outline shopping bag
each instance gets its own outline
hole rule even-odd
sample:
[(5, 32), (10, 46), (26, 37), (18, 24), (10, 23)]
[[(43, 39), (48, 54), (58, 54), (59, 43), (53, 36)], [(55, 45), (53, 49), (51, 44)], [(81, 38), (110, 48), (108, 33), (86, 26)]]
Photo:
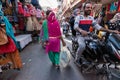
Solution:
[(70, 62), (71, 58), (71, 56), (70, 52), (66, 46), (61, 48), (60, 59), (60, 65), (64, 67), (68, 66)]

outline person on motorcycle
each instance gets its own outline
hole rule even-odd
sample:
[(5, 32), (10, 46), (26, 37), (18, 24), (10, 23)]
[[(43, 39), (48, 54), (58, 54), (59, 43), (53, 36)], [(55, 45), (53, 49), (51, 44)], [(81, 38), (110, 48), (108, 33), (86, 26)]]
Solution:
[(85, 49), (85, 38), (89, 37), (87, 35), (89, 34), (89, 30), (90, 26), (91, 26), (96, 29), (102, 31), (113, 33), (120, 33), (120, 32), (116, 31), (117, 30), (112, 30), (106, 29), (102, 27), (96, 22), (92, 16), (90, 16), (92, 10), (92, 6), (91, 2), (86, 2), (83, 7), (84, 13), (84, 15), (80, 15), (76, 17), (74, 24), (74, 29), (80, 33), (80, 35), (77, 35), (79, 47), (78, 47), (75, 59), (75, 62), (80, 64), (80, 59), (83, 57), (81, 56), (83, 52)]
[(112, 23), (114, 23), (118, 20), (120, 20), (120, 12), (119, 12), (117, 13), (116, 13), (112, 19), (109, 21)]
[[(120, 31), (120, 12), (116, 13), (113, 18), (109, 21), (109, 28)], [(110, 25), (111, 23), (112, 25)], [(113, 25), (113, 26), (112, 26)]]

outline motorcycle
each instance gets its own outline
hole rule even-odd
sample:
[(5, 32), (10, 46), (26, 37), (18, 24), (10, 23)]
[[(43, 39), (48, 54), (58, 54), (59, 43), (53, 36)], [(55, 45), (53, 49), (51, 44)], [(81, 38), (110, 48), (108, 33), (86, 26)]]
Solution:
[[(120, 35), (116, 34), (106, 34), (105, 38), (104, 36), (103, 39), (99, 39), (96, 35), (91, 35), (90, 34), (89, 39), (85, 40), (86, 48), (84, 52), (83, 51), (82, 55), (84, 59), (80, 59), (81, 70), (83, 71), (83, 70), (87, 71), (89, 69), (94, 67), (95, 68), (101, 63), (105, 64), (108, 63), (109, 63), (109, 67), (112, 64), (114, 64), (116, 68), (116, 63), (119, 63), (120, 61), (120, 43), (119, 45), (120, 41)], [(77, 41), (78, 40), (73, 39), (72, 42), (73, 52), (71, 52), (71, 53), (75, 59), (75, 55), (76, 55), (75, 53), (78, 47), (79, 47)], [(90, 63), (88, 64), (84, 64), (85, 62)], [(87, 68), (85, 67), (86, 65), (87, 67)]]
[[(102, 48), (101, 44), (102, 44), (100, 40), (99, 39), (96, 34), (92, 33), (91, 32), (88, 36), (88, 39), (85, 39), (85, 42), (86, 48), (82, 54), (82, 56), (79, 60), (79, 64), (80, 62), (79, 67), (81, 68), (81, 72), (85, 72), (93, 68), (95, 69), (99, 62), (100, 63), (103, 59), (103, 52), (101, 50), (101, 46)], [(72, 56), (73, 56), (74, 59), (76, 54), (76, 53), (78, 46), (79, 48), (78, 44), (77, 39), (73, 38), (75, 39), (72, 39), (72, 50), (74, 51), (70, 51)]]
[(108, 61), (112, 64), (114, 63), (116, 66), (116, 63), (120, 63), (120, 35), (118, 34), (108, 34), (108, 35), (105, 41), (106, 41), (105, 44), (106, 45), (105, 48), (106, 52), (108, 56), (107, 57)]
[[(98, 75), (102, 76), (102, 80), (103, 80), (103, 78), (103, 77), (107, 79), (104, 79), (105, 80), (120, 80), (119, 74), (120, 76), (120, 71), (118, 69), (117, 65), (120, 64), (120, 35), (118, 34), (107, 33), (105, 37), (103, 45), (102, 50), (104, 54), (104, 57), (106, 61), (107, 62), (102, 64), (104, 65), (102, 67), (98, 69), (97, 75)], [(114, 64), (114, 67), (111, 67), (111, 64), (113, 66)]]

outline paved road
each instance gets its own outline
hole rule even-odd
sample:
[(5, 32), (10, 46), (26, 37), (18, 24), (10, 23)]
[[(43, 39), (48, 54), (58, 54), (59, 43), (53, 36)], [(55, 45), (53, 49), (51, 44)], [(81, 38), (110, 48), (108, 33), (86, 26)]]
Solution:
[[(21, 71), (11, 70), (5, 72), (0, 76), (0, 80), (98, 80), (92, 75), (87, 75), (83, 76), (80, 72), (78, 68), (73, 62), (72, 60), (70, 64), (68, 67), (64, 68), (61, 66), (60, 70), (56, 70), (52, 65), (51, 62), (50, 62), (47, 54), (45, 54), (44, 49), (42, 49), (40, 44), (38, 43), (33, 43), (29, 44), (27, 47), (26, 46), (20, 54), (22, 59), (23, 65), (23, 69), (22, 67)], [(70, 45), (70, 41), (68, 40), (66, 40), (68, 44), (69, 45)]]

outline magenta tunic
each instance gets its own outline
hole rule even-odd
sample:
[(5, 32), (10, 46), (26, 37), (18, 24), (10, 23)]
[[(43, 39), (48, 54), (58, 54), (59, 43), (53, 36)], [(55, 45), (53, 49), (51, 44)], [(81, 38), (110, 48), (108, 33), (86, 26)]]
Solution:
[(48, 33), (49, 37), (48, 44), (46, 47), (46, 51), (49, 52), (49, 51), (56, 52), (60, 52), (60, 38), (61, 34), (59, 22), (56, 20), (55, 15), (53, 12), (51, 12), (48, 17)]

